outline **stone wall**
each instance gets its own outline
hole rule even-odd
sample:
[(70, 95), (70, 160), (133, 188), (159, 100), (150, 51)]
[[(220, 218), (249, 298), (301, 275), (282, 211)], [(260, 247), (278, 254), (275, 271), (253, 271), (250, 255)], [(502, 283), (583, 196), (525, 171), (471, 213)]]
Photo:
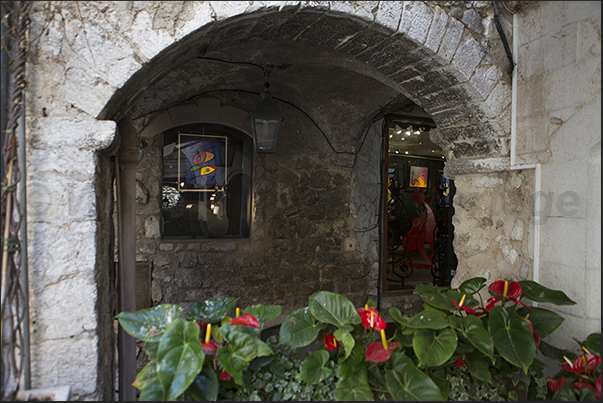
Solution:
[[(207, 298), (237, 297), (242, 308), (255, 303), (283, 305), (283, 315), (307, 305), (309, 295), (316, 291), (325, 290), (344, 294), (358, 305), (362, 305), (377, 286), (378, 234), (376, 225), (379, 193), (377, 160), (381, 135), (381, 124), (374, 125), (365, 146), (361, 151), (365, 158), (341, 158), (332, 151), (320, 131), (313, 127), (303, 115), (291, 108), (284, 111), (287, 117), (276, 154), (255, 154), (253, 170), (253, 196), (251, 234), (249, 238), (188, 240), (161, 239), (161, 221), (162, 135), (140, 139), (142, 156), (137, 169), (137, 261), (150, 263), (152, 270), (152, 304), (177, 303), (186, 307)], [(373, 227), (371, 233), (359, 235), (360, 224)], [(345, 242), (350, 240), (358, 246), (348, 251)]]
[(534, 211), (534, 170), (523, 170), (477, 175), (460, 175), (455, 178), (456, 194), (454, 201), (455, 214), (453, 218), (454, 232), (454, 249), (460, 262), (452, 286), (456, 287), (466, 280), (473, 277), (484, 277), (491, 281), (508, 279), (519, 280), (532, 279), (533, 255), (533, 234), (532, 230)]

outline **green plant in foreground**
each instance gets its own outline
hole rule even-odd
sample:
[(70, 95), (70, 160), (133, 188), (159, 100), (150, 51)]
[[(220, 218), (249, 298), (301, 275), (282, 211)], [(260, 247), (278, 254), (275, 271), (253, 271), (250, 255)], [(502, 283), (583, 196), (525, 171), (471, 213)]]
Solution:
[[(194, 304), (183, 319), (183, 309), (177, 305), (163, 304), (153, 308), (117, 314), (117, 318), (124, 330), (134, 337), (145, 342), (144, 351), (151, 360), (137, 375), (134, 386), (140, 390), (140, 400), (155, 400), (164, 401), (188, 398), (195, 400), (216, 400), (222, 384), (231, 383), (235, 386), (249, 391), (250, 385), (248, 371), (250, 367), (260, 367), (270, 361), (273, 351), (259, 336), (264, 322), (279, 317), (282, 307), (273, 305), (259, 305), (248, 307), (241, 313), (234, 298), (226, 298), (205, 301)], [(236, 311), (234, 319), (228, 315)]]

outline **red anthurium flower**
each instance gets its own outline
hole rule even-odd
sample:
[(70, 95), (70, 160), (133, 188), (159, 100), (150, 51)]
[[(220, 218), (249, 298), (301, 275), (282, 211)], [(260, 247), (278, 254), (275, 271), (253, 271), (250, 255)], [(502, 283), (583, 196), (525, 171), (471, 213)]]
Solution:
[(540, 341), (540, 337), (538, 333), (534, 332), (533, 335), (533, 336), (535, 343), (536, 348), (539, 348)]
[(366, 352), (366, 360), (377, 363), (387, 361), (390, 357), (393, 349), (401, 346), (400, 342), (390, 342), (386, 350), (382, 342), (373, 342), (368, 348)]
[(238, 317), (231, 320), (230, 323), (232, 325), (240, 325), (247, 326), (255, 328), (259, 328), (260, 326), (259, 321), (252, 315), (248, 313), (243, 313)]
[(466, 297), (464, 294), (460, 302), (452, 301), (451, 300), (452, 305), (456, 306), (458, 308), (462, 309), (466, 312), (472, 315), (478, 315), (480, 314), (473, 309), (463, 305)]
[(329, 334), (325, 337), (324, 342), (325, 346), (328, 351), (332, 351), (336, 349), (338, 345), (337, 341), (334, 336), (333, 334)]
[(555, 393), (566, 385), (566, 380), (564, 376), (561, 376), (560, 378), (556, 380), (552, 378), (548, 377), (546, 378), (547, 380), (547, 385), (552, 392)]
[(502, 299), (495, 297), (490, 297), (486, 302), (486, 303), (485, 307), (479, 307), (478, 309), (484, 312), (488, 312), (494, 307), (496, 303), (500, 301)]
[(522, 289), (520, 285), (516, 282), (511, 282), (499, 280), (492, 283), (489, 287), (490, 292), (495, 295), (505, 298), (509, 299), (515, 303), (519, 305), (523, 306), (531, 310), (531, 308), (518, 300), (522, 294)]
[(202, 342), (202, 346), (203, 352), (207, 355), (211, 355), (211, 356), (215, 355), (219, 347), (218, 346), (212, 339), (211, 341), (207, 342)]
[(601, 376), (600, 374), (596, 383), (595, 382), (595, 387), (597, 391), (597, 397), (600, 401), (601, 397)]
[(454, 364), (459, 368), (463, 366), (466, 362), (463, 358), (464, 357), (460, 356), (455, 360)]
[(203, 329), (206, 325), (207, 323), (206, 322), (203, 322), (198, 324), (199, 325), (199, 329), (202, 330), (203, 330)]
[(362, 321), (361, 322), (364, 327), (368, 329), (373, 329), (379, 332), (386, 328), (386, 323), (375, 308), (366, 306), (365, 307), (357, 309)]
[(584, 354), (586, 355), (579, 356), (573, 363), (566, 359), (567, 363), (561, 364), (560, 365), (562, 368), (570, 372), (579, 373), (594, 371), (601, 362), (601, 358), (599, 356), (592, 354)]
[(224, 370), (223, 369), (220, 375), (219, 380), (223, 380), (227, 381), (231, 379), (233, 377)]

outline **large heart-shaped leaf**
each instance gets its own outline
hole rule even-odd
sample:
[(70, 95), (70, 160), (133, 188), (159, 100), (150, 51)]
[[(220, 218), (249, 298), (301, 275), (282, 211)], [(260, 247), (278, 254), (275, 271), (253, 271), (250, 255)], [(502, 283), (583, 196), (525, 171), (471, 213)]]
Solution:
[(132, 385), (141, 391), (139, 400), (143, 401), (164, 401), (165, 399), (164, 390), (162, 385), (157, 376), (157, 361), (151, 360), (137, 375), (135, 381)]
[(248, 313), (252, 315), (262, 324), (267, 321), (272, 320), (278, 317), (281, 313), (281, 309), (282, 309), (280, 305), (256, 305), (245, 308), (242, 313)]
[(436, 367), (441, 365), (447, 361), (453, 354), (457, 346), (458, 337), (456, 332), (450, 328), (445, 328), (440, 330), (426, 329), (418, 329), (413, 338), (413, 349), (419, 360), (418, 366), (423, 368), (426, 367)]
[(487, 280), (484, 278), (479, 277), (475, 277), (465, 281), (459, 287), (460, 293), (465, 294), (472, 295), (480, 291), (484, 286)]
[(338, 361), (338, 370), (337, 374), (340, 380), (342, 380), (348, 377), (355, 372), (357, 367), (364, 359), (364, 349), (360, 343), (356, 343), (350, 355), (346, 358), (340, 358)]
[(338, 380), (335, 392), (335, 399), (338, 401), (373, 401), (374, 397), (373, 393), (369, 385), (367, 371), (365, 364), (359, 364), (351, 375), (344, 379), (340, 379)]
[(512, 364), (522, 369), (525, 374), (534, 360), (536, 349), (532, 333), (526, 321), (522, 318), (513, 310), (508, 310), (501, 306), (496, 306), (490, 311), (489, 316), (488, 328), (493, 340), (495, 347), (503, 358)]
[(439, 311), (428, 310), (424, 310), (409, 318), (405, 324), (407, 327), (419, 329), (442, 329), (451, 325), (442, 315)]
[(161, 305), (148, 309), (143, 309), (136, 311), (119, 313), (116, 317), (123, 328), (127, 333), (136, 338), (148, 342), (155, 342), (160, 340), (162, 334), (170, 323), (176, 318), (180, 316), (183, 312), (182, 308), (176, 305), (166, 304)]
[(494, 361), (494, 344), (490, 333), (485, 329), (481, 320), (474, 316), (470, 315), (463, 318), (457, 318), (453, 321), (451, 321), (456, 329), (462, 333), (469, 342), (484, 354), (490, 358), (493, 363)]
[[(458, 309), (458, 308), (451, 303), (454, 301), (459, 302), (462, 298), (463, 294), (457, 290), (450, 290), (447, 292), (427, 292), (420, 295), (423, 299), (424, 303), (434, 308), (441, 310), (445, 312), (453, 312)], [(466, 303), (465, 305), (470, 306)]]
[(538, 333), (542, 339), (548, 336), (554, 331), (564, 322), (564, 318), (555, 312), (545, 309), (537, 307), (533, 307), (529, 311), (526, 307), (518, 310), (519, 316), (526, 317), (532, 322), (534, 332)]
[(270, 347), (256, 336), (245, 332), (235, 330), (231, 330), (224, 336), (229, 345), (222, 347), (217, 351), (218, 360), (225, 368), (228, 373), (234, 378), (237, 384), (243, 385), (243, 371), (248, 367), (250, 362), (257, 357), (273, 355), (273, 351)]
[(181, 318), (177, 318), (168, 326), (159, 344), (157, 355), (158, 359), (157, 370), (157, 375), (162, 385), (165, 392), (165, 400), (173, 400), (182, 394), (191, 384), (196, 376), (201, 370), (205, 356), (202, 350), (201, 344), (199, 340), (199, 328), (197, 323), (193, 322), (188, 322)]
[(288, 345), (297, 348), (306, 346), (315, 340), (322, 326), (316, 324), (315, 320), (308, 308), (301, 308), (291, 313), (282, 324), (279, 331), (280, 343)]
[(434, 381), (427, 375), (414, 366), (411, 359), (399, 353), (394, 353), (396, 362), (399, 362), (395, 369), (386, 370), (385, 375), (385, 379), (388, 390), (395, 401), (441, 401), (445, 400), (440, 389)]
[(229, 297), (231, 298), (215, 299), (211, 299), (195, 303), (187, 313), (187, 318), (190, 320), (195, 320), (213, 323), (219, 323), (222, 319), (225, 316), (234, 310), (236, 305), (236, 298)]
[(484, 357), (479, 351), (474, 351), (466, 356), (466, 360), (469, 367), (470, 372), (474, 378), (483, 381), (490, 383), (491, 381), (491, 375), (488, 364), (484, 359)]
[(351, 335), (349, 330), (340, 328), (336, 330), (333, 334), (335, 338), (344, 348), (344, 359), (348, 357), (351, 353), (356, 343), (354, 337)]
[(318, 321), (334, 325), (340, 327), (350, 324), (357, 324), (361, 323), (361, 318), (351, 301), (344, 297), (338, 294), (326, 291), (320, 291), (310, 296), (308, 307), (311, 313)]
[(217, 400), (219, 388), (219, 380), (214, 370), (208, 366), (204, 366), (199, 374), (195, 378), (188, 390), (194, 401), (213, 401)]
[(536, 302), (550, 303), (556, 305), (574, 305), (577, 303), (570, 299), (563, 291), (550, 289), (530, 280), (518, 281), (522, 289), (522, 296)]
[(329, 353), (325, 350), (317, 350), (308, 355), (301, 366), (300, 373), (300, 378), (305, 382), (309, 384), (315, 384), (329, 376), (331, 372), (331, 368), (326, 368), (325, 365), (329, 359)]

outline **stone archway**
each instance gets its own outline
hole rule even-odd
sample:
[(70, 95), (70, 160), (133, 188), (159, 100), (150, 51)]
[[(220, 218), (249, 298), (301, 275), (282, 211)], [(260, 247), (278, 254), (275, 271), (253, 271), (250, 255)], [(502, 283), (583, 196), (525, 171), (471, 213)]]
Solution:
[[(112, 391), (111, 362), (102, 351), (111, 344), (110, 313), (102, 310), (111, 297), (103, 287), (110, 282), (109, 235), (103, 221), (109, 216), (107, 182), (99, 173), (109, 162), (99, 160), (98, 150), (107, 147), (115, 131), (115, 124), (129, 112), (136, 116), (135, 129), (140, 133), (159, 113), (204, 91), (229, 90), (211, 77), (228, 77), (243, 90), (252, 91), (261, 86), (262, 75), (235, 70), (223, 71), (218, 67), (200, 63), (194, 56), (223, 57), (225, 49), (260, 66), (278, 55), (278, 64), (302, 49), (305, 58), (294, 58), (293, 66), (273, 75), (272, 88), (281, 88), (330, 135), (336, 149), (353, 153), (364, 131), (348, 129), (321, 106), (331, 99), (353, 118), (354, 127), (362, 127), (394, 100), (409, 99), (424, 108), (437, 122), (440, 134), (433, 139), (447, 151), (449, 173), (489, 172), (503, 170), (508, 165), (507, 114), (510, 102), (510, 88), (499, 56), (503, 45), (489, 45), (490, 39), (475, 29), (482, 24), (462, 23), (436, 3), (410, 2), (384, 2), (370, 10), (361, 2), (332, 2), (267, 8), (263, 2), (193, 2), (171, 3), (161, 10), (158, 4), (133, 2), (67, 3), (56, 9), (53, 3), (37, 3), (33, 17), (34, 38), (29, 107), (30, 152), (33, 157), (28, 167), (28, 176), (39, 179), (45, 177), (84, 186), (89, 197), (73, 215), (66, 214), (59, 198), (51, 202), (57, 213), (49, 223), (46, 217), (30, 217), (32, 261), (52, 260), (52, 266), (40, 266), (31, 276), (39, 292), (33, 304), (36, 332), (33, 356), (40, 363), (33, 371), (40, 383), (72, 383), (74, 396), (85, 399), (108, 398)], [(59, 312), (51, 306), (59, 290), (81, 290), (89, 287), (90, 302), (67, 312)], [(64, 239), (93, 238), (92, 242), (74, 242), (69, 250), (60, 253), (45, 241), (46, 234), (75, 225), (82, 228)], [(62, 370), (50, 374), (44, 371), (53, 359), (48, 346), (63, 347), (65, 353), (58, 362)], [(85, 170), (70, 164), (59, 169), (41, 161), (50, 154), (58, 161), (86, 161)], [(376, 90), (353, 103), (345, 102), (345, 92), (355, 87), (355, 96), (368, 86)], [(342, 71), (351, 75), (345, 85), (324, 90)], [(91, 256), (74, 268), (74, 256)], [(489, 10), (481, 10), (488, 26), (492, 21)], [(79, 322), (88, 317), (85, 326), (60, 326)], [(231, 98), (248, 107), (254, 101)], [(36, 203), (35, 189), (29, 189), (31, 203)], [(68, 368), (88, 357), (74, 372)], [(45, 279), (49, 271), (56, 273), (56, 280)], [(306, 79), (292, 80), (294, 73)], [(80, 349), (72, 349), (74, 338)]]

